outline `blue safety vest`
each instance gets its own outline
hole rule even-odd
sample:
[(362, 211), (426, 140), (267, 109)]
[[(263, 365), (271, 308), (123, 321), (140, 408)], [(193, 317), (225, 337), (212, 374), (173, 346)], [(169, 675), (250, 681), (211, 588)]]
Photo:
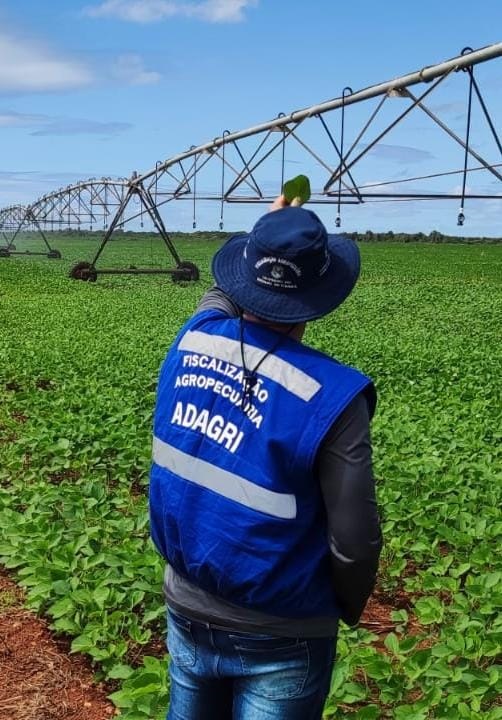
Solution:
[[(371, 381), (357, 371), (284, 335), (274, 353), (264, 357), (278, 342), (278, 334), (259, 324), (245, 322), (244, 346), (241, 350), (239, 321), (213, 309), (196, 314), (184, 327), (167, 356), (161, 370), (154, 421), (153, 460), (150, 489), (151, 532), (154, 543), (175, 571), (201, 588), (232, 603), (282, 617), (339, 616), (331, 572), (326, 515), (314, 467), (319, 446), (330, 427), (355, 396), (366, 388), (374, 398)], [(256, 370), (257, 381), (243, 401), (242, 351), (247, 368)]]

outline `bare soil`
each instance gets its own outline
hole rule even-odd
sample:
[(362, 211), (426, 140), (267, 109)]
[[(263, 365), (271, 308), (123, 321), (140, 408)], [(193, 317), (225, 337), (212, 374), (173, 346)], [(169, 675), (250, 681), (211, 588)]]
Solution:
[[(92, 668), (86, 657), (69, 654), (70, 643), (67, 638), (55, 636), (48, 628), (48, 623), (23, 607), (24, 599), (23, 591), (15, 584), (6, 571), (0, 568), (0, 720), (111, 720), (119, 713), (105, 696), (116, 689), (94, 681)], [(392, 611), (401, 608), (411, 610), (411, 598), (401, 587), (389, 592), (377, 587), (364, 612), (360, 625), (377, 635), (376, 647), (382, 652), (387, 652), (383, 642), (387, 633), (395, 631), (397, 623), (391, 617)], [(425, 630), (410, 613), (406, 631), (406, 635), (421, 635)], [(137, 647), (137, 658), (133, 647), (128, 661), (134, 664), (145, 651), (145, 647)], [(159, 655), (164, 653), (163, 641), (159, 646), (148, 648), (148, 654)], [(419, 646), (430, 646), (434, 640), (428, 636)], [(375, 702), (378, 695), (375, 688)]]
[(39, 618), (33, 613), (23, 608), (24, 594), (0, 567), (0, 720), (110, 720), (117, 712), (106, 696), (111, 690), (93, 680), (93, 670), (84, 657), (68, 655), (68, 642), (55, 639), (48, 628), (46, 621)]

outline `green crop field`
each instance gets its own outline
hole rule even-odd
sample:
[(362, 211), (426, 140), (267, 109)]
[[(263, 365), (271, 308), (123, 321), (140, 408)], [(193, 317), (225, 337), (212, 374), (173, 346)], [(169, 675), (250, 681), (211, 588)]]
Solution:
[[(306, 341), (373, 376), (380, 395), (373, 427), (374, 457), (385, 543), (379, 586), (365, 623), (357, 630), (341, 629), (326, 718), (419, 720), (430, 718), (501, 720), (500, 621), (501, 574), (500, 570), (502, 418), (500, 397), (502, 292), (502, 246), (362, 244), (363, 274), (354, 294), (336, 313), (309, 326)], [(127, 720), (163, 717), (168, 696), (162, 645), (163, 630), (162, 563), (148, 540), (147, 493), (152, 413), (158, 369), (168, 346), (210, 282), (209, 261), (219, 242), (209, 239), (177, 240), (180, 255), (201, 265), (201, 282), (175, 286), (168, 277), (102, 276), (95, 285), (68, 280), (67, 273), (74, 261), (91, 259), (97, 240), (59, 238), (53, 243), (64, 253), (64, 261), (24, 257), (0, 258), (0, 563), (10, 569), (28, 593), (29, 606), (49, 617), (53, 628), (72, 637), (72, 650), (90, 654), (101, 676), (116, 679), (117, 691), (111, 696)], [(155, 264), (161, 256), (158, 240), (114, 240), (105, 250), (101, 266)]]

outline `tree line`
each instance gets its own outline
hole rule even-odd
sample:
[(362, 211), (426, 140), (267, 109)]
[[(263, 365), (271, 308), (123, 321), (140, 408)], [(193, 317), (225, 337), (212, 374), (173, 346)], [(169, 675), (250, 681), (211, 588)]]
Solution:
[(363, 233), (357, 232), (345, 234), (358, 242), (385, 242), (408, 243), (455, 243), (478, 244), (492, 244), (502, 242), (502, 237), (493, 237), (479, 236), (463, 237), (452, 235), (447, 235), (435, 230), (432, 231), (428, 234), (422, 232), (414, 233), (396, 233), (392, 231), (382, 232), (375, 232), (368, 230)]
[[(395, 232), (391, 230), (384, 232), (376, 232), (368, 230), (364, 232), (344, 232), (343, 234), (358, 242), (370, 242), (374, 243), (383, 242), (406, 243), (438, 243), (491, 244), (502, 243), (502, 237), (473, 236), (463, 237), (452, 235), (447, 235), (435, 230), (427, 234), (422, 232), (412, 233)], [(168, 234), (177, 238), (195, 241), (200, 240), (225, 240), (237, 232), (212, 231), (211, 230), (190, 232), (173, 231)], [(102, 237), (105, 230), (91, 230), (63, 227), (50, 231), (56, 234), (83, 238)], [(113, 233), (113, 239), (119, 239), (124, 236), (134, 240), (147, 239), (156, 233), (134, 230), (126, 230), (119, 228)], [(27, 235), (36, 234), (37, 231), (32, 230), (22, 232)]]

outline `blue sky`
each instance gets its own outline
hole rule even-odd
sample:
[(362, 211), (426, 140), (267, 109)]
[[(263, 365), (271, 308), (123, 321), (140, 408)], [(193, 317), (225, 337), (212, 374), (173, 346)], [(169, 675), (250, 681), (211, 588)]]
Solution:
[[(17, 202), (26, 203), (55, 188), (91, 176), (129, 176), (133, 170), (144, 171), (183, 149), (209, 141), (225, 129), (238, 130), (339, 95), (345, 85), (356, 90), (455, 56), (466, 46), (478, 48), (501, 40), (502, 1), (482, 0), (476, 4), (465, 0), (423, 0), (418, 4), (394, 1), (340, 3), (333, 0), (289, 0), (53, 0), (44, 3), (34, 0), (0, 1), (0, 207)], [(437, 131), (426, 118), (413, 117), (378, 147), (357, 179), (360, 184), (463, 167), (462, 150)], [(457, 203), (377, 203), (343, 209), (343, 230), (439, 231), (456, 234)], [(465, 74), (458, 73), (430, 105), (462, 135), (465, 131), (464, 111), (467, 92)], [(470, 203), (462, 234), (501, 235), (502, 200)], [(499, 132), (502, 126), (502, 58), (476, 68), (477, 79)], [(490, 162), (502, 162), (479, 110), (473, 113), (472, 142)], [(225, 229), (246, 228), (260, 212), (257, 207), (231, 206), (225, 216)], [(165, 217), (168, 228), (191, 229), (191, 208), (177, 202)], [(201, 204), (198, 213), (198, 228), (215, 229), (220, 218), (217, 203)], [(502, 193), (502, 184), (484, 171), (469, 179), (469, 187)], [(347, 143), (364, 121), (362, 107), (347, 112)], [(285, 172), (291, 176), (303, 170), (301, 158), (292, 152)], [(334, 208), (318, 209), (329, 228), (336, 213)], [(280, 167), (269, 167), (271, 186), (280, 176)], [(449, 179), (443, 187), (457, 188), (462, 178)], [(339, 117), (332, 125), (337, 138)]]

